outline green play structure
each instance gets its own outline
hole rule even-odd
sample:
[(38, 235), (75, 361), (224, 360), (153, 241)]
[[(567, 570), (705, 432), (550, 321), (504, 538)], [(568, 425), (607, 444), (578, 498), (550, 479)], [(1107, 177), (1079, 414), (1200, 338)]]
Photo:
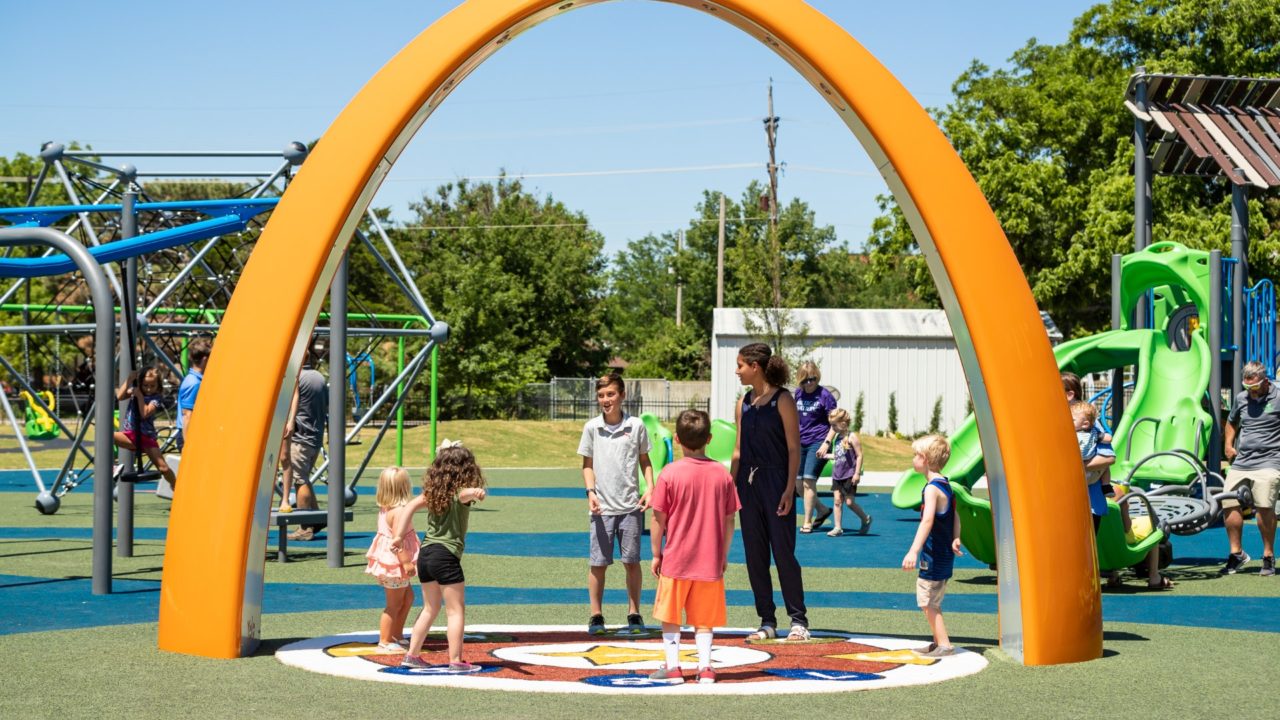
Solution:
[[(1118, 461), (1112, 466), (1112, 478), (1124, 478), (1137, 466), (1133, 479), (1136, 486), (1185, 485), (1195, 480), (1195, 466), (1174, 456), (1142, 460), (1155, 453), (1181, 449), (1203, 459), (1208, 448), (1213, 419), (1203, 407), (1214, 359), (1199, 318), (1210, 316), (1209, 252), (1191, 250), (1179, 243), (1161, 242), (1125, 256), (1121, 262), (1121, 328), (1061, 344), (1053, 350), (1060, 369), (1082, 375), (1131, 366), (1136, 368), (1136, 381), (1123, 415), (1111, 434)], [(996, 565), (996, 546), (989, 502), (969, 492), (985, 471), (975, 417), (971, 414), (951, 436), (952, 454), (942, 473), (952, 481), (962, 519), (962, 543), (977, 560)], [(1103, 569), (1129, 567), (1163, 538), (1159, 529), (1132, 546), (1124, 540), (1119, 508), (1113, 501), (1098, 536), (1100, 563)], [(899, 508), (918, 508), (926, 478), (908, 470), (894, 488), (892, 502)], [(1147, 300), (1155, 329), (1132, 329), (1127, 319), (1136, 305)]]
[[(19, 395), (25, 403), (25, 420), (24, 424), (26, 437), (32, 440), (45, 440), (55, 438), (59, 435), (59, 430), (53, 418), (34, 399), (30, 393), (23, 391)], [(53, 407), (54, 401), (52, 393), (40, 390), (39, 395), (45, 407)]]
[[(650, 413), (643, 413), (641, 417), (650, 441), (649, 457), (652, 465), (655, 482), (659, 472), (668, 464), (674, 460), (673, 435), (661, 422), (656, 416)], [(642, 495), (648, 491), (642, 469), (639, 473), (640, 491)]]

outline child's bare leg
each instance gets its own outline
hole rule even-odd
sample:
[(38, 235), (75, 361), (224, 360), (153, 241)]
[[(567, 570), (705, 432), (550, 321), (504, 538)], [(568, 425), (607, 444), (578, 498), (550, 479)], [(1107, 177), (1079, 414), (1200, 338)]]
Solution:
[(845, 501), (848, 506), (855, 514), (864, 525), (868, 520), (868, 516), (864, 509), (854, 500), (854, 495), (851, 493), (845, 497)]
[(833, 525), (834, 529), (842, 529), (842, 510), (844, 503), (844, 493), (837, 489), (833, 489)]
[(925, 607), (923, 610), (932, 631), (934, 641), (938, 647), (950, 647), (951, 643), (945, 627), (942, 614), (939, 608)]
[(379, 644), (389, 644), (394, 642), (400, 633), (400, 629), (395, 628), (395, 621), (402, 604), (401, 589), (393, 589), (384, 587), (385, 604), (379, 620)]
[(607, 566), (591, 566), (589, 570), (588, 587), (590, 607), (592, 615), (602, 615), (602, 602)]
[(642, 575), (640, 563), (623, 563), (626, 574), (626, 586), (628, 598), (628, 614), (639, 614), (640, 610), (640, 597), (642, 585)]
[(460, 582), (441, 587), (447, 612), (447, 637), (450, 663), (461, 663), (464, 637), (465, 617), (465, 584)]
[(408, 619), (408, 611), (413, 609), (413, 587), (405, 587), (398, 590), (401, 595), (401, 605), (392, 624), (392, 641), (397, 642), (404, 642), (404, 624)]
[(171, 487), (176, 487), (176, 476), (161, 453), (158, 447), (147, 448), (146, 453), (148, 457), (157, 469), (165, 478), (169, 482)]
[(130, 451), (136, 450), (135, 446), (125, 433), (121, 432), (114, 432), (113, 437), (113, 441), (116, 446), (122, 449)]
[(408, 654), (413, 655), (420, 653), (429, 629), (440, 611), (442, 602), (442, 595), (440, 586), (437, 582), (422, 583), (423, 608), (413, 626)]

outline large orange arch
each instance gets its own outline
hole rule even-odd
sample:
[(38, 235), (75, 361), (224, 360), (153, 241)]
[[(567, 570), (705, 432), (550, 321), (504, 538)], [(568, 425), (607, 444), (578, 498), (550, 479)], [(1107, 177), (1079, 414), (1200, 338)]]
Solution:
[[(1079, 456), (1057, 381), (1057, 369), (1034, 300), (1004, 234), (976, 183), (934, 122), (887, 70), (842, 28), (800, 0), (667, 0), (719, 18), (761, 41), (788, 62), (825, 97), (872, 157), (910, 222), (940, 291), (967, 375), (981, 433), (1001, 549), (999, 596), (1002, 647), (1029, 665), (1091, 660), (1101, 655), (1101, 615), (1094, 546)], [(159, 647), (166, 650), (223, 659), (250, 653), (257, 644), (270, 491), (291, 382), (299, 367), (305, 338), (360, 216), (401, 151), (450, 90), (513, 36), (545, 20), (603, 0), (467, 0), (416, 37), (367, 83), (327, 130), (269, 221), (229, 306), (204, 383), (170, 522), (160, 605)]]

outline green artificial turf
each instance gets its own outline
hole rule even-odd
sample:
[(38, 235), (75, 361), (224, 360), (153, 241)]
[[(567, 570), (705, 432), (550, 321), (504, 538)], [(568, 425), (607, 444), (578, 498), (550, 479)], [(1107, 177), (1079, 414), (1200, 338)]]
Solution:
[[(0, 674), (6, 681), (0, 696), (0, 717), (11, 718), (188, 718), (256, 717), (355, 718), (437, 717), (452, 718), (588, 718), (594, 715), (641, 714), (654, 717), (825, 718), (854, 717), (895, 718), (938, 716), (953, 718), (1092, 717), (1138, 714), (1165, 717), (1275, 717), (1267, 679), (1280, 658), (1274, 634), (1109, 623), (1102, 660), (1072, 665), (1028, 669), (1011, 662), (992, 646), (993, 618), (952, 612), (945, 617), (954, 640), (962, 646), (985, 654), (992, 664), (977, 675), (928, 686), (833, 694), (690, 698), (662, 698), (660, 690), (641, 698), (504, 692), (406, 686), (330, 677), (285, 666), (271, 656), (275, 649), (294, 640), (373, 627), (377, 611), (343, 611), (264, 616), (264, 644), (256, 656), (227, 662), (169, 654), (155, 649), (155, 624), (0, 636)], [(824, 626), (926, 640), (924, 620), (914, 612), (823, 610)], [(579, 617), (580, 606), (477, 606), (468, 608), (468, 623), (560, 624)], [(753, 619), (748, 608), (730, 608), (729, 624), (749, 625)]]

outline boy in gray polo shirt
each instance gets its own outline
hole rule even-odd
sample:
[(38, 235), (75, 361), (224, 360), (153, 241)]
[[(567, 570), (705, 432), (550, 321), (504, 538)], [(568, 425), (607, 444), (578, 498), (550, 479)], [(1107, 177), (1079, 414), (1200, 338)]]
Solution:
[(611, 373), (596, 381), (596, 396), (602, 413), (585, 424), (578, 452), (583, 458), (583, 474), (590, 515), (590, 569), (588, 584), (591, 613), (587, 631), (596, 635), (605, 633), (602, 605), (606, 568), (612, 563), (615, 542), (619, 547), (622, 563), (625, 569), (628, 600), (627, 632), (639, 634), (645, 631), (639, 607), (642, 574), (640, 566), (640, 544), (648, 501), (648, 492), (642, 497), (639, 492), (638, 473), (643, 472), (646, 489), (653, 488), (653, 472), (649, 456), (650, 444), (645, 427), (640, 420), (623, 412), (625, 385), (620, 375)]

